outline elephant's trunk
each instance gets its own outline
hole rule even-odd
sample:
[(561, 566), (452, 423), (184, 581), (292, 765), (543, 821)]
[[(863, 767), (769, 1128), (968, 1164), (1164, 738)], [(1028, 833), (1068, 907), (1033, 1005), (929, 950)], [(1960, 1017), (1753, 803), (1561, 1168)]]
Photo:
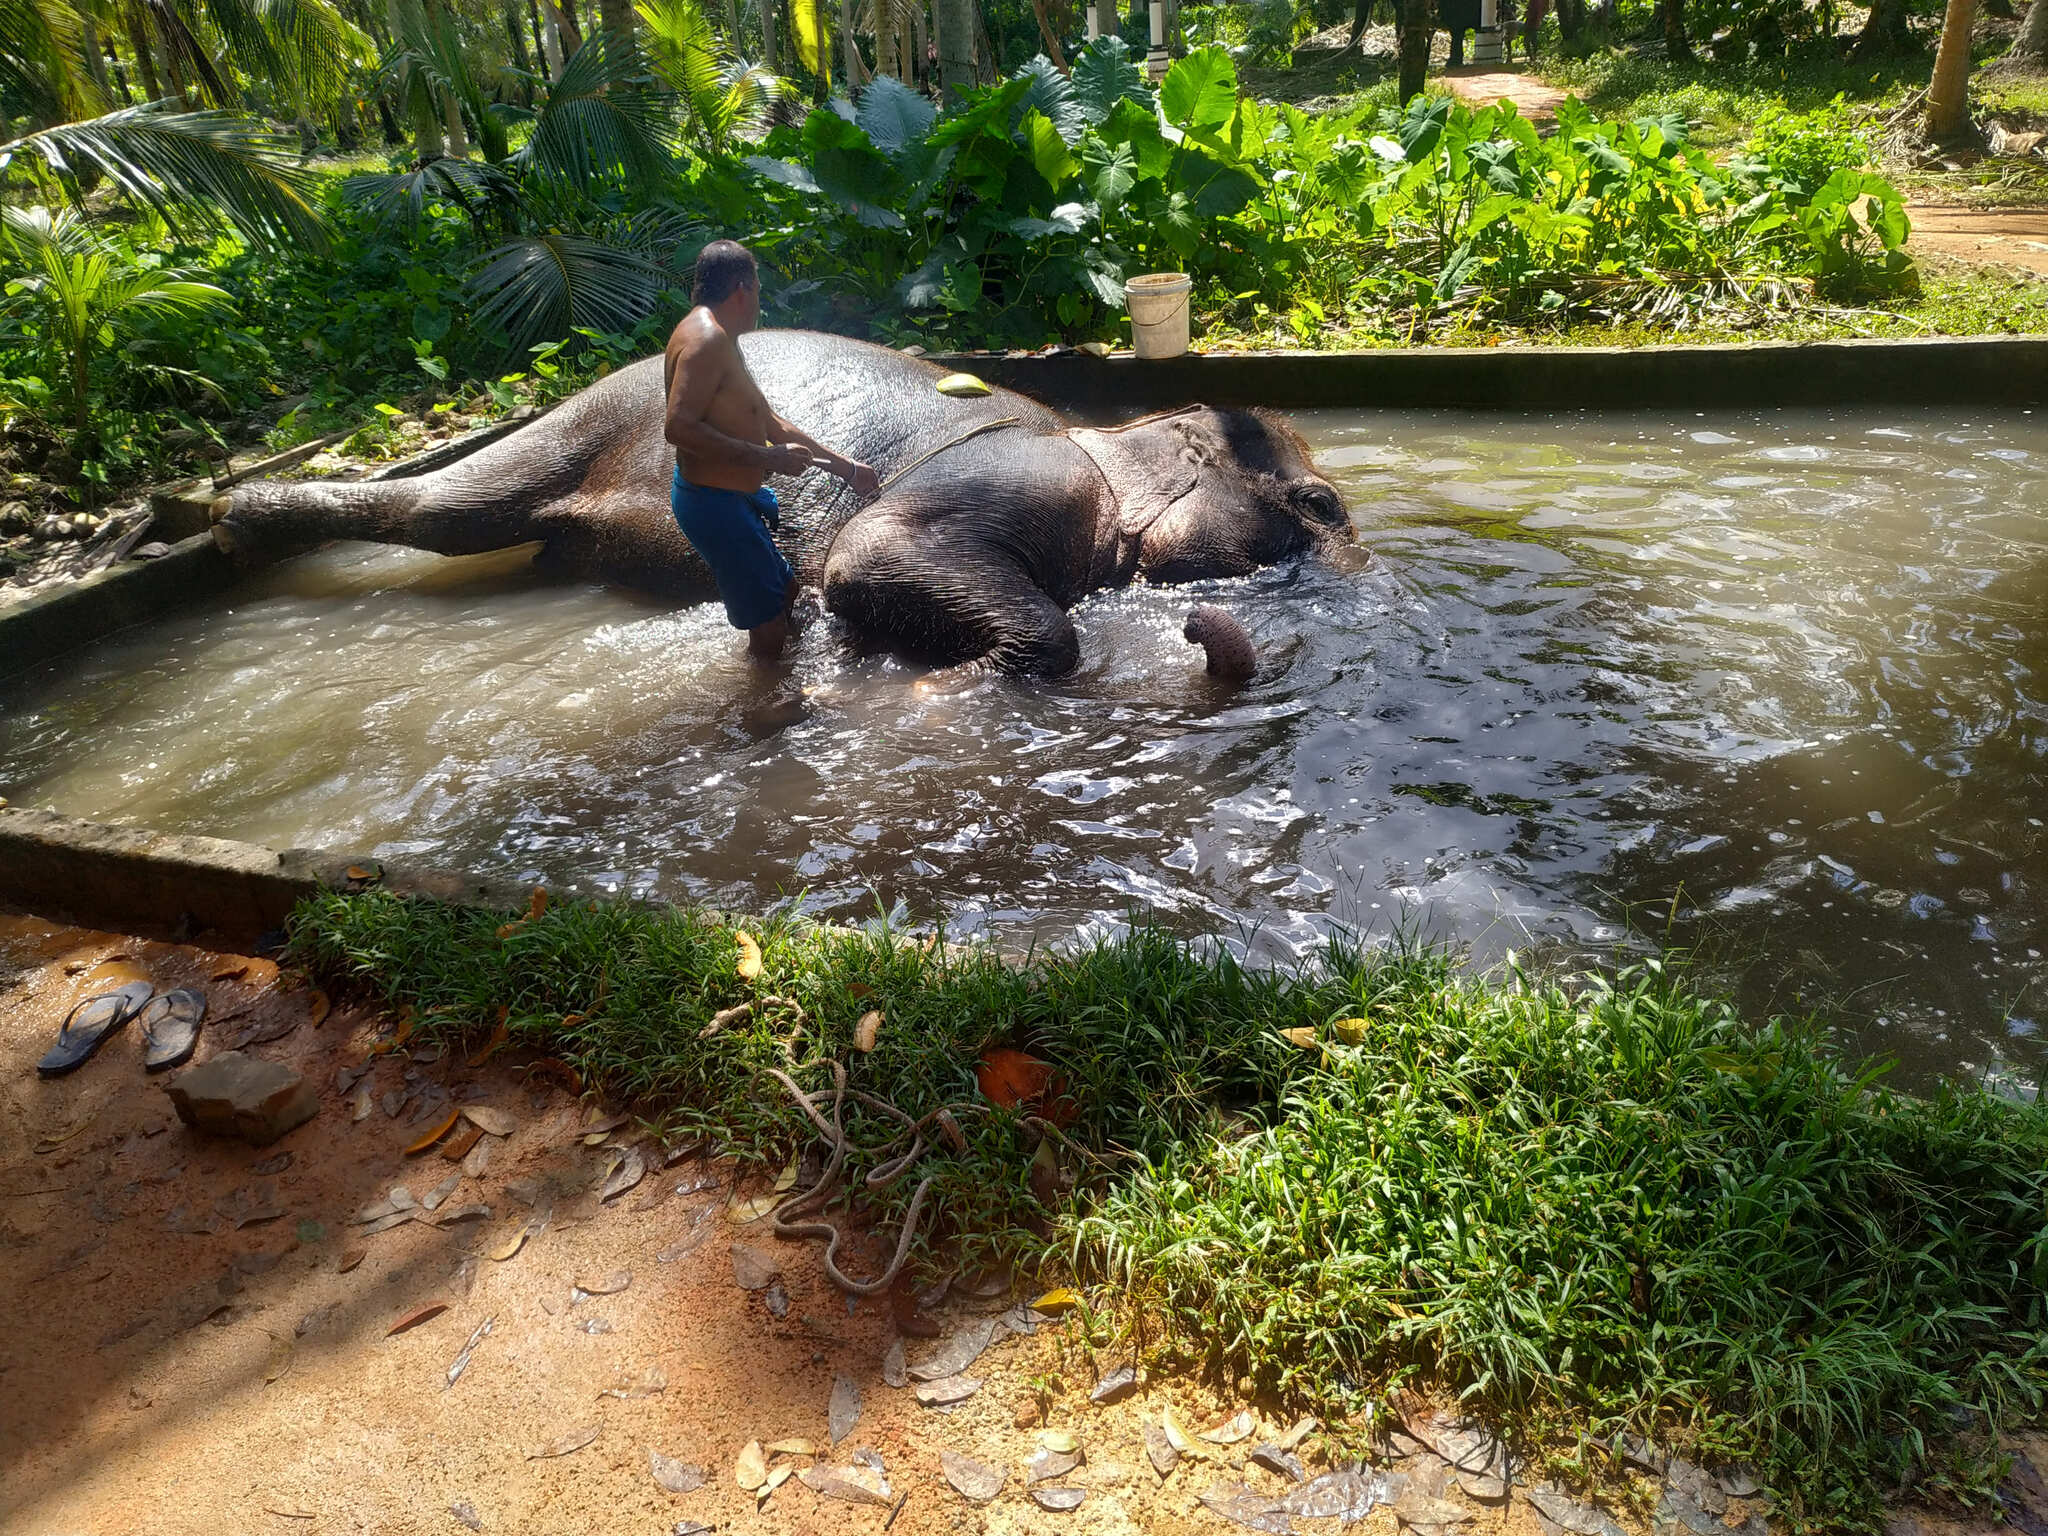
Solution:
[(1257, 653), (1249, 634), (1240, 622), (1226, 610), (1213, 604), (1201, 604), (1191, 610), (1184, 628), (1184, 638), (1204, 648), (1208, 673), (1235, 682), (1246, 682), (1255, 675), (1259, 664)]
[(256, 482), (215, 500), (212, 511), (214, 541), (224, 552), (247, 564), (264, 564), (298, 554), (326, 542), (349, 539), (417, 543), (406, 523), (420, 505), (424, 487), (420, 479), (396, 479), (370, 482)]

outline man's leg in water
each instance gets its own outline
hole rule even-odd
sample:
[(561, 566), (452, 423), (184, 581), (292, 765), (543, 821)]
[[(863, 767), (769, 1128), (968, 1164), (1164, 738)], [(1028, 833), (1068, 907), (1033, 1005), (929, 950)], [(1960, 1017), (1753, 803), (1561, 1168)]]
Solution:
[(793, 577), (786, 588), (782, 611), (773, 619), (748, 631), (748, 653), (758, 661), (772, 661), (781, 659), (790, 631), (791, 610), (799, 587)]

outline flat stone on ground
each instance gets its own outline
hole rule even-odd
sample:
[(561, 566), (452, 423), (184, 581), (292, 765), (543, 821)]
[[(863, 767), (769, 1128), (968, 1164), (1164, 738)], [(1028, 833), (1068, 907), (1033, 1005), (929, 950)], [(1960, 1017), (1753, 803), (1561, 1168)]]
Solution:
[(258, 1146), (271, 1143), (314, 1116), (319, 1103), (317, 1088), (299, 1073), (280, 1064), (230, 1050), (178, 1076), (167, 1089), (181, 1120), (202, 1133), (237, 1138)]

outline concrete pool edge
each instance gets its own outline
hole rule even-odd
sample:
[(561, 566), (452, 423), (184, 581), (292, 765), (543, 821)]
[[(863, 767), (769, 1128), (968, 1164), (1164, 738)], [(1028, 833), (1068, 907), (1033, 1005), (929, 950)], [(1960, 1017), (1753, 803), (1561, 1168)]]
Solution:
[(1166, 408), (1197, 400), (1211, 405), (1299, 410), (1329, 408), (1538, 410), (1605, 409), (1721, 409), (1890, 405), (2018, 407), (2048, 401), (2048, 335), (1614, 347), (1433, 347), (1344, 352), (1191, 353), (1175, 359), (1142, 361), (1130, 356), (1097, 357), (1074, 351), (1052, 354), (950, 353), (928, 359), (949, 370), (966, 371), (1059, 408), (1108, 413)]
[[(0, 905), (93, 928), (121, 931), (137, 929), (253, 935), (279, 927), (297, 902), (327, 889), (361, 889), (370, 883), (399, 894), (461, 905), (508, 909), (525, 904), (525, 889), (472, 875), (366, 859), (322, 849), (277, 850), (260, 844), (100, 823), (38, 809), (0, 809)], [(359, 864), (377, 871), (374, 883), (351, 879), (347, 870)]]
[[(244, 573), (214, 542), (208, 530), (181, 539), (156, 560), (125, 560), (0, 609), (0, 677), (18, 673), (173, 610), (217, 595), (236, 586)], [(426, 473), (453, 463), (533, 420), (539, 412), (516, 411), (499, 420), (437, 444), (412, 457), (383, 466), (362, 478), (369, 480), (395, 479)], [(152, 501), (184, 502), (187, 509), (210, 497), (188, 498), (152, 492)]]

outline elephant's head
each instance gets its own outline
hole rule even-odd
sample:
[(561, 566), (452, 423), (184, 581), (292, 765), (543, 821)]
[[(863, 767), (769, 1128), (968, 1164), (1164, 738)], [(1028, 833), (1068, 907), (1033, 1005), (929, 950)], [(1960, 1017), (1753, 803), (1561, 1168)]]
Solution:
[(1112, 429), (1073, 429), (1071, 436), (1101, 468), (1117, 502), (1116, 519), (1119, 535), (1136, 543), (1136, 574), (1164, 583), (1243, 574), (1311, 549), (1350, 542), (1354, 536), (1348, 510), (1337, 489), (1316, 472), (1308, 445), (1284, 419), (1271, 413), (1196, 406), (1152, 416)]

